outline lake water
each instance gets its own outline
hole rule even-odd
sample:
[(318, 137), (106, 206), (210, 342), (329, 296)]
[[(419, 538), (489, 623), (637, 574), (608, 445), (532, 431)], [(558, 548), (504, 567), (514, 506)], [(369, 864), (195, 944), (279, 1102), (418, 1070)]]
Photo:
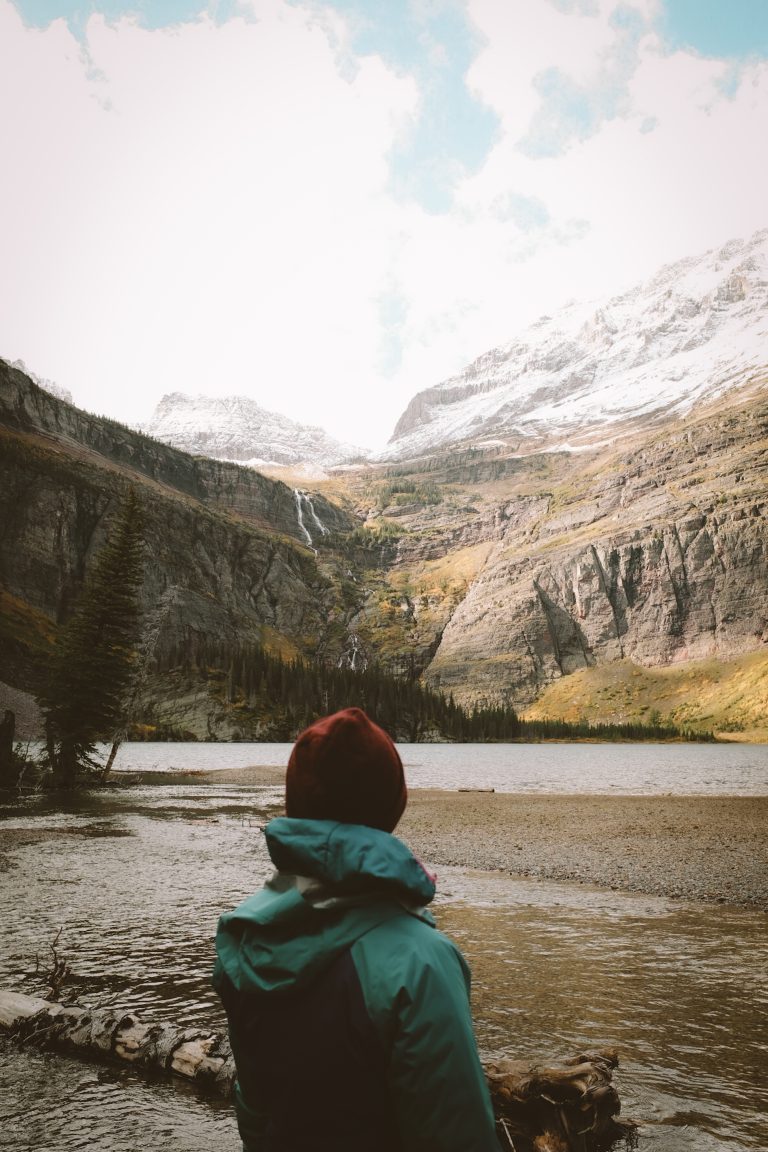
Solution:
[[(762, 795), (768, 793), (768, 745), (711, 744), (441, 744), (398, 744), (409, 786), (417, 788), (493, 788), (500, 792), (580, 794), (707, 794)], [(122, 771), (231, 769), (253, 765), (285, 768), (292, 744), (125, 743), (119, 750), (115, 768)]]
[[(768, 1147), (768, 937), (764, 913), (442, 867), (435, 911), (441, 928), (457, 938), (473, 970), (473, 1008), (482, 1055), (548, 1059), (614, 1044), (622, 1053), (617, 1082), (626, 1115), (641, 1122), (640, 1152), (765, 1152)], [(209, 780), (202, 782), (159, 781), (71, 798), (62, 809), (48, 796), (29, 796), (0, 805), (0, 825), (11, 848), (0, 876), (0, 986), (40, 993), (35, 956), (44, 968), (49, 944), (61, 926), (59, 949), (73, 969), (65, 990), (78, 1002), (136, 1010), (144, 1019), (223, 1027), (223, 1016), (209, 983), (217, 916), (261, 884), (270, 867), (259, 826), (280, 803), (280, 789)], [(0, 1147), (18, 1152), (135, 1152), (240, 1152), (230, 1107), (198, 1096), (190, 1087), (145, 1081), (129, 1070), (91, 1066), (68, 1058), (11, 1049), (0, 1066)], [(405, 746), (401, 749), (411, 785), (504, 787), (504, 791), (765, 792), (766, 748), (691, 746)], [(125, 769), (230, 767), (254, 763), (257, 750), (282, 767), (288, 745), (128, 745)], [(653, 755), (666, 766), (661, 779)], [(567, 787), (578, 779), (589, 787)]]

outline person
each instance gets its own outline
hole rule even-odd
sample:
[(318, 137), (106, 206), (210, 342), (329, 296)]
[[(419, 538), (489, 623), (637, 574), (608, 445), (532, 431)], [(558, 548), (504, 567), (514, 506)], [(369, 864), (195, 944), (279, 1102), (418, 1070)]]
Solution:
[(359, 708), (349, 708), (317, 721), (299, 736), (291, 753), (285, 778), (285, 816), (271, 820), (264, 831), (275, 871), (263, 888), (218, 921), (214, 983), (225, 1008), (237, 1074), (235, 1105), (244, 1152), (498, 1152), (493, 1112), (472, 1029), (469, 1002), (470, 972), (457, 946), (437, 930), (426, 906), (435, 894), (435, 880), (392, 832), (406, 807), (407, 793), (401, 760), (391, 738)]

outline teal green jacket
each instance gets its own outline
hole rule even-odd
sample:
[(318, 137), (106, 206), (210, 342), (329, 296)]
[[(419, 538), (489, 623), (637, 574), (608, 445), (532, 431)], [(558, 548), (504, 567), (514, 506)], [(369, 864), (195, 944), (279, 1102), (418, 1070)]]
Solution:
[(325, 821), (278, 818), (266, 827), (268, 848), (277, 871), (261, 890), (219, 920), (214, 982), (225, 1006), (238, 1074), (236, 1108), (245, 1152), (300, 1152), (314, 1148), (330, 1152), (498, 1152), (493, 1113), (472, 1030), (469, 1002), (470, 973), (458, 948), (437, 930), (425, 906), (434, 897), (434, 880), (398, 838), (368, 827)]

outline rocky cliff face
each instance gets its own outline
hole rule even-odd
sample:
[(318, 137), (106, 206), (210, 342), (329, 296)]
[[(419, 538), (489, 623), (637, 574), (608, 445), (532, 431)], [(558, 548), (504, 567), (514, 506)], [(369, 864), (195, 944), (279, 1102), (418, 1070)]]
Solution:
[(768, 643), (768, 497), (765, 468), (768, 457), (768, 405), (764, 387), (744, 403), (627, 444), (620, 453), (614, 449), (563, 462), (560, 474), (546, 493), (513, 497), (502, 510), (506, 524), (485, 566), (450, 619), (426, 675), (430, 684), (454, 691), (459, 699), (527, 705), (552, 680), (591, 665), (627, 658), (641, 665), (656, 666), (713, 656), (723, 660)]
[(47, 378), (42, 378), (28, 368), (23, 360), (17, 360), (10, 363), (10, 367), (16, 369), (25, 375), (42, 389), (48, 392), (53, 396), (72, 404), (73, 400), (71, 392), (67, 389), (59, 385), (54, 381)]
[[(256, 525), (291, 536), (303, 544), (307, 542), (298, 514), (295, 490), (280, 482), (267, 478), (251, 468), (241, 467), (204, 456), (192, 456), (110, 420), (92, 415), (32, 385), (28, 377), (0, 359), (0, 422), (10, 430), (52, 438), (60, 443), (62, 451), (79, 455), (84, 463), (128, 470), (153, 483), (214, 509), (237, 515)], [(350, 526), (350, 519), (318, 493), (312, 501), (324, 526), (331, 531), (343, 531)]]
[[(159, 647), (268, 642), (288, 653), (308, 650), (321, 641), (335, 598), (331, 579), (320, 568), (297, 510), (297, 493), (248, 469), (188, 456), (128, 429), (84, 413), (41, 390), (19, 371), (0, 363), (0, 589), (16, 613), (32, 625), (64, 620), (78, 594), (90, 559), (103, 542), (110, 517), (130, 483), (138, 490), (145, 514), (147, 555), (143, 596), (144, 616), (157, 626)], [(348, 530), (354, 522), (335, 505), (314, 494), (312, 530), (323, 543)]]

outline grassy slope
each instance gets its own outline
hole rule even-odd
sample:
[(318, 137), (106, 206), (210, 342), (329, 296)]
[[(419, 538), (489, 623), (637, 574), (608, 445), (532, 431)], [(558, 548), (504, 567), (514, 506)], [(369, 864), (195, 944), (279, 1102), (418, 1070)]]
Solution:
[(546, 717), (574, 720), (583, 715), (592, 722), (618, 722), (648, 719), (655, 710), (665, 719), (682, 726), (711, 729), (728, 739), (750, 742), (768, 742), (768, 651), (756, 651), (727, 662), (709, 660), (680, 663), (664, 668), (644, 668), (625, 660), (580, 671), (551, 684), (524, 715), (530, 719)]

